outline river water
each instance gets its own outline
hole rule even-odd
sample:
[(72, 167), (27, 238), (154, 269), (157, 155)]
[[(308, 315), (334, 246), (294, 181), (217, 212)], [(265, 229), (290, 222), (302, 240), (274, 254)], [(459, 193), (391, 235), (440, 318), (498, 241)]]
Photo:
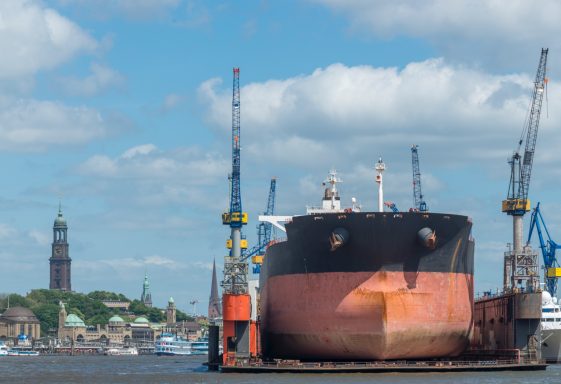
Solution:
[(202, 364), (207, 357), (198, 356), (176, 357), (161, 357), (149, 355), (131, 356), (105, 356), (101, 355), (81, 356), (59, 356), (45, 355), (36, 357), (0, 357), (0, 383), (132, 383), (136, 384), (147, 383), (195, 383), (199, 384), (214, 383), (258, 384), (265, 383), (309, 383), (316, 384), (341, 383), (364, 384), (381, 383), (404, 384), (428, 383), (493, 384), (535, 383), (546, 384), (561, 384), (561, 365), (550, 365), (546, 371), (528, 372), (485, 372), (463, 373), (390, 373), (358, 374), (226, 374), (208, 371)]

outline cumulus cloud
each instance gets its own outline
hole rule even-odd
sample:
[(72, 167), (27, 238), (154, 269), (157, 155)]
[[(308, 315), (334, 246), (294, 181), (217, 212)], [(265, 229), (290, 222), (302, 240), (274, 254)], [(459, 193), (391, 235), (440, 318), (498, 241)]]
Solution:
[[(227, 190), (226, 177), (230, 164), (220, 153), (206, 152), (196, 148), (179, 148), (172, 150), (161, 150), (152, 144), (144, 144), (126, 150), (118, 156), (94, 155), (78, 166), (75, 171), (91, 180), (91, 176), (96, 178), (95, 186), (102, 186), (104, 196), (121, 211), (134, 206), (146, 208), (150, 206), (167, 207), (184, 207), (195, 210), (211, 207), (216, 208), (216, 202), (225, 200)], [(168, 220), (160, 217), (152, 224), (160, 228), (183, 229), (191, 225), (191, 221), (178, 219), (176, 215), (169, 215)], [(138, 217), (135, 210), (126, 213), (131, 219), (113, 221), (117, 227), (132, 228), (146, 224), (142, 222), (143, 217)], [(213, 188), (223, 180), (224, 190)]]
[(37, 244), (41, 246), (46, 246), (50, 244), (51, 237), (47, 234), (41, 231), (34, 229), (33, 229), (28, 232), (29, 239), (30, 238)]
[(367, 31), (380, 38), (390, 38), (404, 36), (426, 39), (443, 54), (450, 58), (454, 57), (466, 62), (488, 65), (499, 65), (509, 68), (523, 68), (530, 63), (536, 61), (541, 47), (550, 47), (557, 52), (561, 46), (557, 37), (561, 32), (561, 3), (555, 0), (540, 1), (538, 6), (533, 2), (519, 0), (506, 2), (500, 1), (491, 1), (475, 2), (467, 0), (452, 1), (440, 0), (417, 1), (403, 0), (392, 1), (376, 0), (310, 0), (322, 4), (348, 17), (354, 30), (361, 33)]
[[(246, 149), (245, 153), (257, 155), (267, 153), (268, 159), (281, 163), (290, 162), (293, 157), (305, 167), (302, 157), (308, 156), (310, 164), (328, 161), (341, 162), (375, 150), (374, 157), (407, 147), (414, 143), (421, 144), (424, 156), (446, 155), (453, 164), (454, 159), (460, 161), (503, 160), (513, 148), (522, 127), (528, 106), (533, 85), (532, 75), (522, 73), (496, 75), (480, 70), (452, 65), (443, 59), (431, 59), (424, 61), (410, 63), (402, 69), (365, 66), (348, 67), (342, 64), (334, 64), (305, 76), (245, 85), (241, 91), (243, 137), (242, 144)], [(206, 110), (206, 118), (222, 135), (230, 130), (231, 90), (222, 88), (220, 80), (210, 79), (199, 86), (199, 97)], [(548, 137), (548, 144), (560, 144), (558, 136), (553, 134), (553, 129), (561, 123), (559, 116), (542, 119), (542, 135)], [(549, 110), (556, 110), (561, 103), (561, 94), (556, 83), (549, 83)]]
[(106, 66), (97, 63), (93, 63), (90, 68), (92, 74), (84, 78), (70, 77), (62, 77), (57, 80), (58, 85), (59, 85), (64, 93), (75, 96), (92, 96), (113, 88), (122, 88), (125, 83), (124, 77), (116, 71)]
[(78, 167), (81, 173), (111, 178), (116, 177), (159, 180), (164, 179), (187, 178), (194, 184), (206, 184), (227, 173), (228, 162), (222, 157), (213, 153), (206, 153), (194, 148), (184, 148), (171, 151), (160, 151), (154, 144), (144, 144), (128, 149), (115, 159), (104, 155), (96, 155), (91, 157)]
[(0, 1), (0, 51), (2, 51), (2, 60), (0, 60), (0, 79), (10, 79), (15, 77), (30, 76), (41, 70), (50, 69), (67, 61), (80, 53), (87, 52), (94, 52), (98, 46), (97, 41), (75, 23), (64, 17), (54, 10), (43, 6), (42, 2), (31, 0)]
[(107, 124), (97, 111), (87, 107), (70, 107), (58, 102), (27, 99), (14, 100), (0, 97), (0, 148), (9, 151), (40, 151), (54, 145), (79, 145), (103, 137), (107, 134)]

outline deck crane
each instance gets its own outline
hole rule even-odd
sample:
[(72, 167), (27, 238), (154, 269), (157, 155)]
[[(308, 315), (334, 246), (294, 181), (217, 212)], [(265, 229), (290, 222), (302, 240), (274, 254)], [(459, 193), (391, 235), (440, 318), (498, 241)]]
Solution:
[(425, 212), (429, 210), (423, 198), (421, 187), (421, 176), (419, 164), (418, 149), (418, 145), (412, 145), (411, 149), (412, 155), (413, 182), (414, 204), (414, 210)]
[[(542, 48), (540, 59), (534, 83), (533, 93), (527, 120), (519, 140), (517, 149), (508, 162), (511, 169), (511, 174), (507, 197), (502, 203), (502, 211), (513, 217), (513, 242), (512, 249), (505, 253), (504, 284), (505, 290), (515, 289), (517, 284), (526, 283), (526, 289), (532, 289), (535, 285), (538, 272), (537, 259), (537, 254), (533, 253), (529, 247), (523, 247), (522, 243), (523, 233), (523, 217), (530, 209), (530, 202), (528, 195), (533, 161), (537, 137), (543, 97), (547, 83), (546, 72), (548, 49)], [(521, 154), (521, 147), (525, 136), (525, 151)]]
[[(531, 217), (529, 234), (527, 244), (531, 244), (530, 243), (534, 228), (536, 229), (538, 236), (544, 264), (544, 277), (547, 291), (551, 294), (552, 297), (556, 297), (557, 281), (561, 273), (561, 269), (555, 255), (557, 249), (561, 249), (561, 245), (552, 240), (540, 210), (540, 205), (539, 201), (532, 213)], [(547, 240), (544, 239), (542, 229), (547, 236)]]
[[(253, 269), (253, 273), (259, 273), (267, 245), (270, 243), (272, 235), (272, 224), (269, 222), (261, 222), (257, 227), (258, 239), (258, 243), (252, 248), (247, 251), (242, 258), (243, 261), (250, 257), (254, 265)], [(267, 208), (263, 215), (270, 216), (274, 215), (274, 211), (276, 190), (276, 177), (271, 179), (267, 204)]]

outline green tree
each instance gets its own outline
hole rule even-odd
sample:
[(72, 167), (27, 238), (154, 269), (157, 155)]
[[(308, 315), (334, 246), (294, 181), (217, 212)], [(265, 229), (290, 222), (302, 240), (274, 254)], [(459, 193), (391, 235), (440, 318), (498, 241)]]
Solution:
[(31, 309), (41, 323), (41, 334), (47, 334), (49, 330), (58, 328), (58, 322), (59, 306), (54, 304), (37, 304), (31, 308)]

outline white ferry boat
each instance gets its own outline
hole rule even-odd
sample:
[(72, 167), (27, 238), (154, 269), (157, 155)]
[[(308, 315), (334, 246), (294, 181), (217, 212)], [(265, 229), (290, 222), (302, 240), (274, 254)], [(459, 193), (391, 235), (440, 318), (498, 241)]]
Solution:
[(557, 298), (553, 298), (547, 291), (542, 291), (542, 311), (541, 326), (542, 350), (541, 348), (542, 358), (544, 359), (549, 363), (556, 363), (561, 362), (561, 308), (558, 303)]
[(116, 348), (110, 348), (106, 350), (105, 350), (104, 354), (106, 355), (113, 356), (135, 356), (139, 354), (137, 349), (138, 348), (125, 346), (126, 347)]
[(34, 351), (29, 349), (25, 349), (13, 348), (7, 351), (7, 355), (10, 356), (38, 356), (41, 354), (37, 351)]
[(191, 346), (192, 342), (186, 340), (179, 336), (173, 334), (167, 333), (163, 333), (160, 338), (160, 339), (155, 342), (155, 346), (154, 353), (159, 356), (166, 355), (191, 355), (192, 351)]

